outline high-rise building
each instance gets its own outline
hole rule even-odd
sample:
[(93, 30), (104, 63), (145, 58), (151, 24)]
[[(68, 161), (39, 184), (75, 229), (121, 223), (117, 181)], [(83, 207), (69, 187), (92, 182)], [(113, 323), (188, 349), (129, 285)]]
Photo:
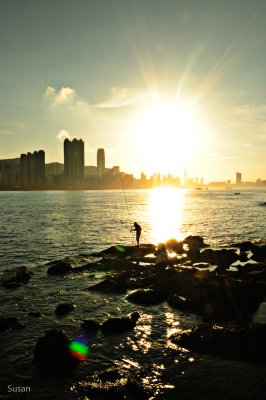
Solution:
[(20, 160), (21, 182), (21, 186), (39, 186), (44, 185), (45, 181), (45, 152), (42, 150), (32, 153), (28, 152), (27, 154), (21, 154)]
[(103, 148), (101, 148), (97, 150), (97, 167), (99, 175), (102, 176), (105, 172), (105, 152)]
[(238, 172), (236, 172), (236, 183), (237, 185), (241, 185), (242, 183), (242, 173)]
[(0, 160), (0, 186), (15, 186), (19, 185), (20, 181), (20, 161), (19, 157), (14, 159), (8, 159)]
[(75, 138), (74, 140), (65, 139), (64, 144), (64, 180), (69, 183), (81, 183), (84, 179), (84, 141), (81, 139), (79, 140)]

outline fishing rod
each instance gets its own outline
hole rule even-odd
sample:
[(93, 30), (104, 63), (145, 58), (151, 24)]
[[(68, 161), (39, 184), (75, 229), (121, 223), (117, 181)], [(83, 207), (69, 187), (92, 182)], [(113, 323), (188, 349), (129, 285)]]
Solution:
[(122, 173), (120, 173), (120, 174), (122, 185), (124, 196), (124, 198), (125, 202), (128, 215), (128, 217), (130, 225), (130, 230), (132, 238), (132, 245), (134, 242), (134, 238), (132, 230), (132, 226), (133, 226), (131, 218), (129, 211), (129, 210), (126, 194), (124, 186), (123, 177)]

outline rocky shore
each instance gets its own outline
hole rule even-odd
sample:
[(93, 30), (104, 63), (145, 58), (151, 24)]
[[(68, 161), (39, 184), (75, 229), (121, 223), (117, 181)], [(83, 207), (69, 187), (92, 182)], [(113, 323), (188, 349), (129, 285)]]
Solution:
[[(95, 315), (88, 319), (84, 319), (79, 328), (91, 338), (99, 331), (104, 335), (122, 335), (135, 329), (141, 316), (138, 305), (148, 308), (166, 302), (174, 310), (195, 314), (201, 317), (201, 323), (187, 329), (177, 331), (168, 338), (177, 347), (186, 348), (195, 353), (200, 353), (232, 359), (266, 363), (266, 324), (253, 323), (253, 317), (266, 295), (266, 245), (247, 242), (235, 243), (228, 248), (210, 248), (200, 236), (190, 236), (179, 242), (173, 239), (155, 246), (151, 244), (143, 244), (139, 247), (135, 246), (114, 246), (90, 256), (95, 258), (95, 262), (74, 267), (68, 259), (52, 261), (44, 266), (50, 279), (71, 274), (79, 274), (90, 271), (94, 268), (105, 272), (105, 277), (99, 282), (87, 288), (87, 291), (124, 296), (127, 301), (136, 305), (136, 311), (128, 315), (111, 317), (100, 323)], [(74, 389), (92, 399), (106, 398), (111, 399), (149, 399), (151, 394), (151, 388), (144, 385), (141, 375), (129, 371), (126, 375), (114, 368), (105, 371), (92, 373), (87, 380), (77, 382)], [(68, 376), (77, 366), (79, 362), (69, 351), (70, 340), (63, 331), (51, 327), (37, 342), (34, 349), (34, 360), (37, 367), (42, 372)], [(5, 272), (2, 276), (2, 286), (7, 290), (15, 291), (31, 279), (33, 273), (24, 267)], [(16, 316), (0, 316), (0, 331), (5, 331), (25, 328)], [(54, 311), (57, 316), (69, 314), (76, 306), (71, 303), (59, 303)], [(39, 318), (42, 314), (36, 311), (33, 317)]]

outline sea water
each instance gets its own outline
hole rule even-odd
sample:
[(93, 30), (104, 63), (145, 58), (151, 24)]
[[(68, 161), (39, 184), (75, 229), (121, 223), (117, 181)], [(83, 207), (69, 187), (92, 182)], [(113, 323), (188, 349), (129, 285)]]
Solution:
[[(181, 239), (191, 234), (203, 236), (206, 242), (216, 247), (246, 240), (265, 242), (266, 191), (242, 190), (240, 195), (236, 196), (233, 191), (198, 191), (167, 188), (163, 189), (135, 191), (78, 191), (0, 192), (0, 271), (22, 265), (30, 267), (34, 274), (28, 283), (15, 290), (0, 288), (1, 293), (0, 316), (17, 316), (25, 325), (25, 330), (1, 332), (0, 351), (0, 382), (5, 391), (8, 386), (30, 388), (26, 399), (84, 399), (75, 389), (75, 383), (85, 379), (91, 372), (114, 366), (127, 370), (141, 371), (154, 393), (154, 399), (265, 399), (266, 371), (265, 366), (180, 351), (168, 340), (169, 335), (178, 329), (187, 328), (202, 321), (200, 317), (173, 309), (165, 303), (148, 307), (132, 305), (122, 295), (109, 295), (87, 291), (88, 287), (104, 278), (105, 271), (96, 270), (63, 276), (48, 276), (44, 264), (50, 261), (67, 257), (76, 265), (91, 261), (89, 254), (115, 244), (133, 244), (135, 239), (129, 229), (135, 220), (143, 227), (141, 242), (156, 243), (174, 237)], [(33, 349), (38, 339), (50, 328), (63, 329), (71, 339), (83, 335), (80, 326), (82, 320), (92, 318), (101, 323), (110, 316), (127, 314), (139, 310), (141, 317), (134, 331), (116, 336), (106, 337), (100, 333), (90, 340), (90, 357), (79, 365), (71, 377), (64, 379), (42, 374), (36, 369), (33, 358)], [(54, 312), (57, 305), (64, 302), (75, 303), (75, 310), (67, 316), (56, 318)], [(257, 316), (262, 322), (266, 322), (265, 303)], [(30, 316), (29, 311), (39, 311), (43, 316), (38, 319)]]

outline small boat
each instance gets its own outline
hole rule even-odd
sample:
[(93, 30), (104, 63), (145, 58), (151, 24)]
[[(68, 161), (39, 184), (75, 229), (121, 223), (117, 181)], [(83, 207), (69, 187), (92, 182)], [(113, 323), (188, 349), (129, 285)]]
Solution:
[(235, 195), (240, 195), (240, 192), (235, 192)]

